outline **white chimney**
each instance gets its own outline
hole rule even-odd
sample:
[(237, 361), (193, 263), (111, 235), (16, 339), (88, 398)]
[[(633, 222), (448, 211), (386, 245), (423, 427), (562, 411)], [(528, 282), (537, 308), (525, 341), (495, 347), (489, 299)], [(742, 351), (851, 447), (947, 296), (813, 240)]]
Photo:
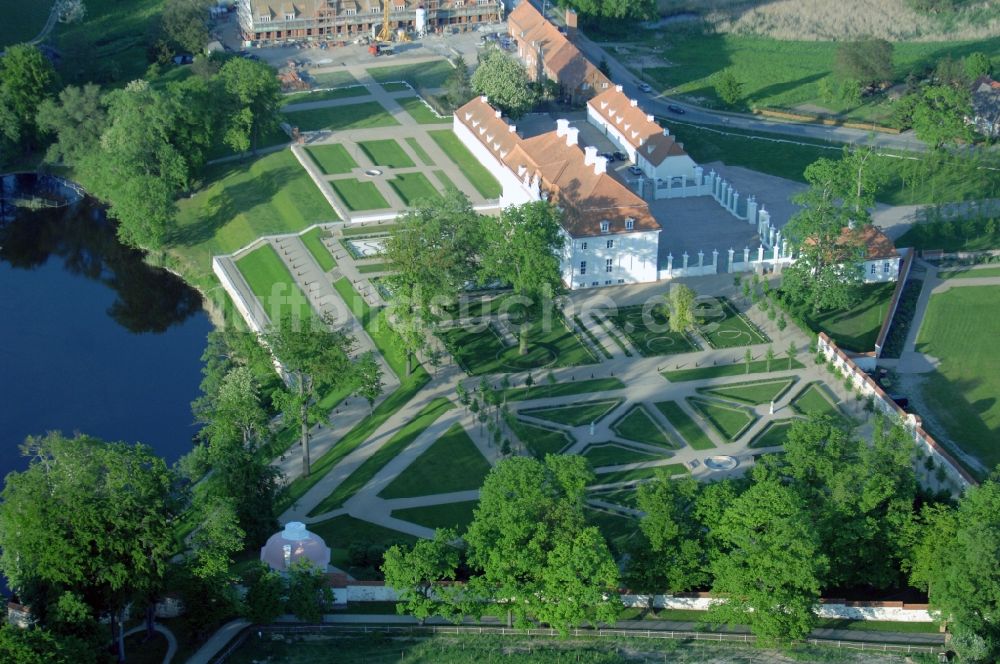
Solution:
[(594, 171), (596, 175), (598, 175), (606, 173), (607, 163), (607, 158), (603, 157), (596, 157), (594, 163)]
[(637, 103), (638, 103), (636, 99), (630, 99), (630, 103), (631, 107), (637, 107)]
[(584, 148), (584, 156), (585, 154), (584, 165), (589, 166), (595, 163), (597, 156), (597, 148), (593, 146), (588, 146)]
[(489, 101), (488, 96), (484, 95), (483, 94), (480, 98), (480, 100), (484, 103), (488, 103)]
[(501, 118), (502, 114), (500, 110), (495, 110), (495, 117), (497, 118)]
[(665, 136), (669, 136), (669, 129), (665, 127), (664, 129), (663, 127), (663, 135)]
[(623, 89), (622, 85), (617, 85), (616, 84), (615, 89), (618, 92), (622, 92), (623, 90)]
[(578, 140), (579, 128), (567, 128), (566, 139), (567, 145), (572, 147), (578, 145)]
[(508, 128), (509, 133), (515, 133), (516, 131), (516, 125), (509, 125)]
[(654, 116), (650, 114), (647, 114), (646, 117), (647, 121), (650, 122), (654, 122)]
[(556, 132), (558, 137), (565, 136), (569, 128), (569, 119), (557, 119), (556, 124), (557, 124), (557, 128)]

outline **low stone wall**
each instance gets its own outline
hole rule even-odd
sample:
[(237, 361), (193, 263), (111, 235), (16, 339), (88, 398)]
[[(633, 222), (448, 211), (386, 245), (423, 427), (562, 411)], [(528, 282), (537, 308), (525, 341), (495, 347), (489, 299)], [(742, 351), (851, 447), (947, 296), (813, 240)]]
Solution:
[(946, 487), (955, 495), (960, 495), (967, 487), (978, 484), (974, 477), (970, 474), (956, 461), (952, 455), (921, 427), (921, 419), (918, 415), (907, 413), (894, 402), (869, 374), (865, 372), (855, 359), (846, 354), (824, 333), (820, 333), (817, 340), (817, 350), (845, 376), (850, 378), (854, 389), (861, 393), (863, 397), (871, 399), (876, 412), (901, 422), (913, 438), (919, 449), (934, 460), (938, 467), (944, 468), (947, 476)]
[(901, 251), (903, 256), (894, 291), (889, 304), (888, 312), (883, 322), (876, 340), (874, 355), (876, 358), (880, 357), (897, 309), (901, 295), (906, 285), (912, 265), (914, 254), (914, 249), (905, 249)]

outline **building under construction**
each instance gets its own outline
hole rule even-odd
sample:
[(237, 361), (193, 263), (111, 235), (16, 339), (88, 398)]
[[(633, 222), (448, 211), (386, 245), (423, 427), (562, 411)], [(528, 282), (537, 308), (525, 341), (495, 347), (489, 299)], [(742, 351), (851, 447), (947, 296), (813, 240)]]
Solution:
[[(383, 28), (386, 7), (378, 0), (238, 0), (238, 16), (242, 37), (246, 41), (265, 43), (320, 40), (349, 41), (359, 37), (372, 36)], [(401, 31), (418, 35), (444, 32), (470, 30), (483, 23), (502, 21), (502, 3), (498, 0), (384, 0), (390, 3), (388, 10), (389, 26), (394, 33)]]

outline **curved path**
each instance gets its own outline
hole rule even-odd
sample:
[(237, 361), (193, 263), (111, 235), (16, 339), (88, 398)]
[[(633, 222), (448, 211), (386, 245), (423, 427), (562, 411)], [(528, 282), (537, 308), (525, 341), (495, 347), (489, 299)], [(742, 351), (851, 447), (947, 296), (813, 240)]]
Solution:
[[(176, 638), (169, 628), (158, 623), (154, 623), (153, 627), (154, 631), (158, 632), (164, 636), (168, 643), (168, 647), (163, 659), (163, 664), (170, 664), (177, 651), (178, 647)], [(146, 630), (145, 624), (129, 629), (125, 634), (126, 637), (142, 632)]]

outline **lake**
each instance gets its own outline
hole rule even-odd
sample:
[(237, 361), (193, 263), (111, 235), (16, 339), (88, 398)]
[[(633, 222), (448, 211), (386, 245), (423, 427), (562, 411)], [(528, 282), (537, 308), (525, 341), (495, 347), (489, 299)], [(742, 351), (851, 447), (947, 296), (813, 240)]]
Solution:
[(108, 440), (146, 443), (170, 463), (189, 450), (196, 431), (189, 403), (198, 396), (202, 354), (211, 325), (202, 308), (200, 295), (171, 273), (146, 266), (140, 253), (118, 244), (113, 228), (99, 207), (86, 201), (67, 208), (39, 211), (19, 210), (13, 220), (0, 225), (0, 476), (27, 466), (17, 447), (28, 437), (59, 429), (68, 435), (77, 431)]

